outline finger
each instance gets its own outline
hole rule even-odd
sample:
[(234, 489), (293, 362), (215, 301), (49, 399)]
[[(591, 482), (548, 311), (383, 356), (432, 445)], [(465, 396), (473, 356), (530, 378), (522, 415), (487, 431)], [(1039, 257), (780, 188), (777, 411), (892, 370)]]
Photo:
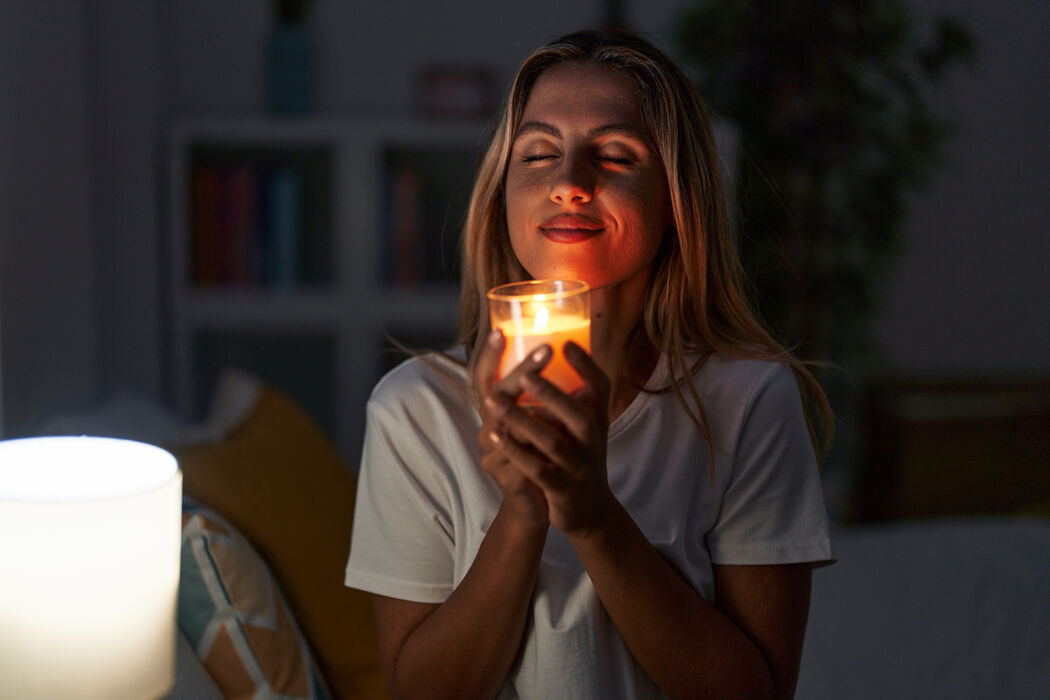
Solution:
[[(481, 448), (482, 455), (486, 454), (494, 449), (498, 449), (499, 445), (491, 437), (493, 433), (509, 433), (515, 439), (520, 441), (527, 442), (526, 438), (516, 429), (508, 425), (503, 419), (503, 413), (496, 414), (485, 410), (489, 417), (482, 423), (481, 427), (478, 431), (478, 444)], [(511, 399), (509, 404), (514, 405)]]
[(482, 450), (483, 456), (497, 447), (491, 438), (492, 433), (502, 431), (507, 428), (502, 421), (502, 412), (491, 410), (492, 403), (483, 403), (481, 413), (482, 419), (482, 423), (477, 433), (477, 441)]
[(550, 345), (543, 345), (535, 349), (520, 363), (501, 379), (498, 377), (500, 361), (506, 344), (505, 338), (500, 331), (494, 330), (488, 337), (475, 370), (475, 380), (482, 403), (481, 409), (483, 421), (486, 419), (485, 413), (492, 408), (486, 405), (486, 399), (495, 392), (502, 392), (512, 400), (516, 400), (522, 392), (520, 377), (531, 371), (539, 371), (550, 361), (552, 354)]
[(495, 388), (514, 398), (520, 395), (523, 391), (522, 379), (530, 373), (538, 373), (550, 362), (552, 355), (552, 350), (549, 344), (543, 344), (532, 350), (528, 356), (496, 383)]
[(482, 468), (496, 484), (505, 498), (518, 496), (527, 494), (532, 490), (538, 489), (538, 486), (534, 483), (503, 454), (494, 452), (482, 458)]
[(505, 346), (505, 339), (500, 329), (494, 329), (488, 335), (475, 368), (475, 380), (479, 395), (483, 397), (488, 393), (492, 385), (498, 378), (499, 363)]
[(521, 382), (526, 391), (540, 402), (551, 417), (557, 420), (573, 435), (581, 440), (587, 437), (591, 417), (594, 412), (593, 406), (581, 399), (580, 394), (584, 391), (591, 393), (589, 386), (574, 395), (567, 395), (558, 387), (544, 378), (538, 373), (528, 373)]
[(482, 424), (477, 434), (478, 442), (482, 449), (484, 454), (497, 447), (492, 438), (493, 433), (511, 433), (517, 440), (526, 441), (523, 435), (506, 423), (505, 418), (508, 412), (516, 406), (515, 398), (497, 390), (493, 390), (483, 399), (481, 412), (482, 418)]
[[(490, 377), (489, 381), (479, 384), (481, 402), (479, 412), (483, 422), (478, 434), (478, 441), (484, 453), (493, 448), (490, 432), (503, 430), (502, 418), (508, 409), (513, 406), (522, 392), (521, 377), (530, 372), (539, 372), (550, 360), (552, 354), (549, 345), (543, 345), (536, 349), (504, 378), (493, 383), (498, 372), (499, 359), (497, 349), (505, 347), (505, 340), (499, 331), (494, 331), (487, 340), (488, 347), (483, 349), (482, 355), (487, 364), (476, 373), (479, 382), (486, 376)], [(479, 357), (479, 367), (483, 361)]]
[(600, 405), (607, 405), (610, 388), (610, 383), (608, 378), (598, 365), (594, 361), (590, 354), (573, 341), (567, 341), (564, 347), (565, 358), (583, 380), (585, 384), (592, 389), (595, 393)]
[(486, 410), (488, 427), (492, 428), (497, 424), (502, 421), (502, 417), (507, 413), (514, 403), (514, 399), (502, 391), (496, 390), (492, 390), (483, 398), (483, 405)]
[(489, 334), (479, 356), (478, 362), (475, 368), (475, 381), (477, 396), (482, 400), (478, 410), (482, 420), (482, 425), (478, 435), (478, 442), (484, 451), (491, 449), (491, 442), (486, 436), (491, 430), (500, 429), (498, 415), (493, 415), (491, 402), (486, 400), (492, 395), (494, 385), (498, 379), (500, 360), (506, 344), (506, 340), (502, 332), (498, 329), (494, 329)]
[[(565, 426), (549, 413), (543, 410), (538, 411), (527, 408), (515, 407), (506, 413), (503, 420), (507, 428), (499, 434), (506, 440), (513, 440), (515, 444), (508, 448), (501, 444), (499, 448), (506, 454), (520, 457), (520, 466), (529, 469), (540, 468), (543, 472), (568, 470), (573, 472), (580, 462), (583, 440), (579, 440), (567, 430)], [(531, 454), (527, 456), (514, 450), (516, 445)], [(533, 470), (528, 473), (535, 475)]]
[(482, 467), (485, 472), (490, 474), (502, 487), (513, 487), (516, 483), (519, 489), (521, 481), (529, 481), (513, 463), (509, 455), (504, 448), (513, 443), (521, 445), (503, 430), (492, 430), (485, 438), (493, 445), (493, 449), (482, 457)]
[(509, 465), (539, 486), (549, 483), (547, 477), (544, 473), (551, 463), (545, 456), (536, 452), (509, 435), (493, 431), (491, 438), (498, 446), (497, 453), (505, 457)]
[(527, 479), (513, 466), (505, 455), (497, 451), (492, 451), (482, 457), (481, 464), (483, 471), (493, 478), (504, 492), (511, 492), (520, 487), (520, 482)]
[(530, 520), (539, 525), (549, 525), (547, 502), (543, 490), (516, 467), (502, 453), (494, 452), (482, 459), (482, 465), (485, 471), (494, 481), (503, 495), (503, 503), (509, 505), (519, 514), (527, 516)]

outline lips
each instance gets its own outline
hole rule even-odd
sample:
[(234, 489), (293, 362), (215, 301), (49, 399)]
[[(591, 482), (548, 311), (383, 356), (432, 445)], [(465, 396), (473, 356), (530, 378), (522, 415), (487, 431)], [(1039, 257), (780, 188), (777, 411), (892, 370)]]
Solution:
[(549, 240), (560, 243), (574, 243), (588, 239), (600, 233), (604, 228), (601, 222), (582, 215), (559, 215), (547, 220), (539, 226), (540, 232)]

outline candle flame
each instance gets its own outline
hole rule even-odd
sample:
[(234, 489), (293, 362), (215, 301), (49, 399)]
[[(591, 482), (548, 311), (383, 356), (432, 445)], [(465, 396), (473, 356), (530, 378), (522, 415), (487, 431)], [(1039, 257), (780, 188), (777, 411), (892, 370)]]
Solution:
[(548, 319), (549, 315), (546, 306), (540, 306), (537, 311), (534, 321), (534, 331), (540, 332), (546, 329), (548, 324)]

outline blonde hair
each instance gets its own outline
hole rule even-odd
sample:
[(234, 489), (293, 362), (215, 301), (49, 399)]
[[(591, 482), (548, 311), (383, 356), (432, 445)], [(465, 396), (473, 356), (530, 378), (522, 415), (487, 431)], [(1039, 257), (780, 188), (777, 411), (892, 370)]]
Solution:
[(815, 451), (823, 456), (833, 433), (831, 410), (823, 391), (805, 364), (792, 356), (761, 324), (745, 298), (743, 272), (737, 259), (707, 106), (689, 79), (666, 55), (644, 40), (631, 34), (587, 31), (567, 35), (536, 50), (521, 63), (478, 171), (464, 229), (462, 279), (459, 313), (459, 341), (466, 345), (471, 378), (489, 328), (485, 294), (492, 286), (530, 278), (513, 253), (507, 227), (504, 184), (512, 143), (533, 85), (542, 73), (557, 64), (591, 62), (614, 68), (629, 78), (641, 103), (643, 119), (664, 166), (674, 220), (655, 259), (639, 333), (643, 331), (654, 346), (669, 358), (669, 387), (707, 438), (711, 438), (708, 423), (693, 377), (696, 367), (687, 365), (687, 354), (704, 358), (715, 352), (735, 357), (774, 360), (790, 364), (797, 378)]

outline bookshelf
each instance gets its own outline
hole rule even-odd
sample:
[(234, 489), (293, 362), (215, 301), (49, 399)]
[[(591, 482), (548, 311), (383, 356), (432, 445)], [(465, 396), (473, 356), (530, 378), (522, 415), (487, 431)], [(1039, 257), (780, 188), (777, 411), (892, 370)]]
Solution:
[(335, 120), (331, 121), (199, 120), (174, 124), (169, 135), (169, 187), (172, 391), (178, 410), (186, 419), (199, 420), (223, 367), (236, 366), (256, 374), (295, 398), (332, 437), (348, 462), (356, 468), (364, 424), (364, 404), (377, 379), (399, 359), (387, 341), (389, 335), (412, 347), (440, 347), (453, 337), (458, 293), (458, 238), (475, 169), (489, 125), (475, 122)]

